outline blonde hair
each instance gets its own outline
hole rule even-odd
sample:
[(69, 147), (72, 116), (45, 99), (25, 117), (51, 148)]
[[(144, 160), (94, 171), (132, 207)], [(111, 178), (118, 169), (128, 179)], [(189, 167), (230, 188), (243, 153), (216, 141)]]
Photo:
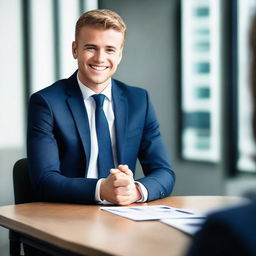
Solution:
[(82, 27), (87, 26), (92, 26), (96, 28), (105, 29), (109, 29), (111, 28), (124, 34), (124, 38), (125, 40), (126, 30), (126, 26), (122, 18), (115, 12), (110, 10), (104, 9), (95, 9), (97, 10), (93, 10), (86, 12), (80, 16), (76, 24), (75, 33), (75, 39), (77, 40), (80, 31)]

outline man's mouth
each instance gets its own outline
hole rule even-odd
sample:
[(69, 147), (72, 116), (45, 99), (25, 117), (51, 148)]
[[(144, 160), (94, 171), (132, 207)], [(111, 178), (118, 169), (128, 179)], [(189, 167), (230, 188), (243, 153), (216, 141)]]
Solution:
[(109, 67), (105, 66), (101, 66), (89, 65), (92, 69), (99, 71), (102, 71), (107, 69)]

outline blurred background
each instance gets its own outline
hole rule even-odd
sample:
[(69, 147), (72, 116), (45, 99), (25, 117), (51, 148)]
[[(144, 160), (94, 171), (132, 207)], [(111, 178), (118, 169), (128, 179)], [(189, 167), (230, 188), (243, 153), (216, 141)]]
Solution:
[[(69, 77), (76, 69), (76, 61), (72, 58), (71, 44), (74, 39), (74, 29), (77, 18), (85, 11), (97, 8), (106, 8), (116, 11), (122, 16), (128, 27), (124, 56), (115, 77), (131, 85), (139, 86), (148, 90), (157, 112), (162, 134), (168, 148), (177, 179), (173, 195), (241, 195), (256, 188), (256, 167), (254, 161), (256, 149), (252, 135), (251, 122), (251, 96), (250, 92), (251, 74), (250, 34), (252, 18), (256, 15), (256, 0), (85, 0), (0, 0), (0, 61), (0, 178), (0, 205), (13, 204), (12, 168), (16, 160), (26, 157), (26, 119), (28, 98), (32, 93), (49, 85), (59, 79)], [(8, 231), (0, 227), (0, 255), (8, 255)], [(138, 164), (139, 176), (143, 175)]]

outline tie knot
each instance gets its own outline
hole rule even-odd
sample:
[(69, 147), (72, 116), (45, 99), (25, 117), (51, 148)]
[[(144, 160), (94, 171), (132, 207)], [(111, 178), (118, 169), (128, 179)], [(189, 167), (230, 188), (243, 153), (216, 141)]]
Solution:
[(103, 103), (105, 98), (105, 95), (101, 94), (95, 94), (91, 96), (94, 98), (97, 108), (99, 107), (103, 107)]

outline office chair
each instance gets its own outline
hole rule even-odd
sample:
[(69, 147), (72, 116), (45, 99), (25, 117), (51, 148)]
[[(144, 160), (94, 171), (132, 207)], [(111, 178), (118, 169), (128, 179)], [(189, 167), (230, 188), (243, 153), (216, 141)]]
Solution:
[[(33, 190), (32, 186), (30, 182), (28, 170), (28, 163), (26, 158), (18, 160), (14, 165), (13, 170), (13, 182), (14, 194), (15, 204), (27, 203), (36, 201), (35, 194)], [(18, 232), (12, 230), (11, 229), (9, 233), (10, 249), (10, 255), (13, 256), (19, 256), (20, 254), (21, 246), (21, 242), (19, 238), (20, 237)]]
[(21, 159), (16, 162), (13, 168), (13, 180), (14, 192), (15, 204), (27, 203), (36, 201), (34, 194), (35, 194), (31, 185), (28, 170), (28, 163), (26, 158), (22, 159)]
[[(28, 162), (26, 158), (18, 160), (14, 165), (13, 170), (13, 180), (14, 194), (15, 204), (29, 203), (38, 201), (36, 197), (36, 194), (32, 187), (29, 176), (28, 166)], [(21, 239), (20, 233), (12, 230), (11, 229), (9, 233), (10, 249), (10, 256), (21, 256), (21, 245), (23, 242), (23, 245), (25, 256), (49, 256), (54, 255), (58, 256), (63, 255), (60, 251), (51, 253), (53, 249), (50, 251), (46, 250), (42, 250), (35, 246), (35, 241), (31, 241), (31, 237), (26, 237), (24, 241), (24, 234)]]

